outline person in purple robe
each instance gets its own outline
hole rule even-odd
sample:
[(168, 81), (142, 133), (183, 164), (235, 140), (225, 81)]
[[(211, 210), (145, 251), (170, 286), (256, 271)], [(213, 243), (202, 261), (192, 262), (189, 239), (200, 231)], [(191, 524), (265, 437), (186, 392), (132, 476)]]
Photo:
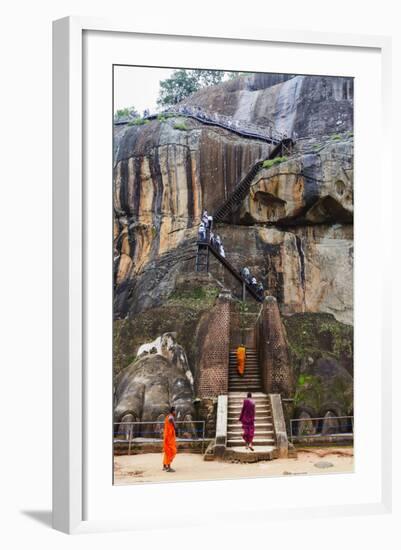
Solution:
[(255, 428), (255, 404), (252, 398), (251, 392), (248, 392), (246, 399), (244, 399), (242, 408), (239, 420), (242, 424), (243, 432), (243, 438), (245, 442), (247, 448), (254, 452), (253, 443), (254, 434)]

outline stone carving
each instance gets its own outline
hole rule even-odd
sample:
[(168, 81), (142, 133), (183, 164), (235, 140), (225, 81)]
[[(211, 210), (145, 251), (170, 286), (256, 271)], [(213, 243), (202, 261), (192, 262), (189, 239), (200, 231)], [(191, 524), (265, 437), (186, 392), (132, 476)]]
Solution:
[(114, 418), (116, 423), (120, 423), (117, 428), (120, 433), (128, 434), (131, 428), (130, 424), (120, 424), (127, 422), (148, 422), (149, 424), (134, 426), (134, 433), (144, 435), (160, 434), (161, 424), (152, 424), (152, 422), (163, 420), (170, 407), (175, 406), (177, 410), (177, 420), (188, 422), (179, 428), (179, 432), (188, 433), (194, 433), (192, 422), (194, 415), (194, 395), (192, 374), (189, 367), (184, 349), (176, 341), (173, 333), (166, 333), (152, 342), (139, 348), (137, 357), (131, 365), (121, 371), (116, 380)]

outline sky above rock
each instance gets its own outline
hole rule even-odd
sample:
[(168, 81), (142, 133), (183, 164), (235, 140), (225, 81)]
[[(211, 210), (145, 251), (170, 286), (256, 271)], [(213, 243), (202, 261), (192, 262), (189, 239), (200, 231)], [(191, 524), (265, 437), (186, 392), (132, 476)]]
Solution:
[(149, 67), (114, 66), (114, 111), (127, 107), (134, 106), (141, 115), (145, 109), (149, 109), (151, 112), (156, 110), (159, 90), (159, 82), (171, 76), (174, 69)]

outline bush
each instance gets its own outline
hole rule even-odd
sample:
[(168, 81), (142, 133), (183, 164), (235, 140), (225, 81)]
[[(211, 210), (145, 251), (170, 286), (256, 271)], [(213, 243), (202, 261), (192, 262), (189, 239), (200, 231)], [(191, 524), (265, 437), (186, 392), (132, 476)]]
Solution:
[(178, 130), (188, 130), (187, 126), (186, 126), (185, 122), (176, 122), (173, 127)]
[(136, 118), (132, 120), (128, 123), (128, 126), (138, 126), (146, 124), (150, 123), (149, 122), (148, 120), (141, 118)]
[(335, 134), (331, 136), (331, 140), (336, 141), (340, 141), (342, 139), (341, 135), (337, 134)]
[(270, 168), (275, 165), (277, 165), (288, 160), (288, 157), (284, 156), (282, 157), (277, 157), (273, 159), (269, 159), (264, 161), (262, 166), (264, 167), (262, 168)]

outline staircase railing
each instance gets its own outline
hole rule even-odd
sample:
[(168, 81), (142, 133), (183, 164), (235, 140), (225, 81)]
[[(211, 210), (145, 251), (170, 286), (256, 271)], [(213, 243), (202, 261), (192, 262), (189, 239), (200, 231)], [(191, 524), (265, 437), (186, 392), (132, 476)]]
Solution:
[[(256, 301), (261, 302), (264, 300), (264, 296), (260, 296), (253, 288), (232, 265), (225, 257), (221, 256), (217, 250), (209, 243), (206, 241), (198, 241), (198, 256), (200, 251), (204, 251), (206, 249), (208, 253), (212, 253), (215, 258), (222, 264), (224, 268), (228, 270), (231, 275), (241, 283), (244, 295), (246, 289)], [(207, 272), (209, 268), (209, 262), (207, 258), (207, 263), (198, 264), (202, 266), (207, 266)], [(243, 299), (245, 298), (243, 294)]]
[[(193, 118), (204, 124), (216, 125), (223, 128), (243, 136), (266, 141), (273, 144), (278, 144), (284, 139), (284, 135), (275, 130), (272, 123), (270, 126), (259, 126), (246, 120), (235, 119), (229, 116), (214, 112), (209, 112), (199, 107), (189, 106), (185, 105), (181, 106), (177, 105), (166, 110), (159, 114), (163, 116), (174, 115), (180, 115)], [(158, 114), (153, 113), (144, 118), (151, 119), (157, 118)]]

